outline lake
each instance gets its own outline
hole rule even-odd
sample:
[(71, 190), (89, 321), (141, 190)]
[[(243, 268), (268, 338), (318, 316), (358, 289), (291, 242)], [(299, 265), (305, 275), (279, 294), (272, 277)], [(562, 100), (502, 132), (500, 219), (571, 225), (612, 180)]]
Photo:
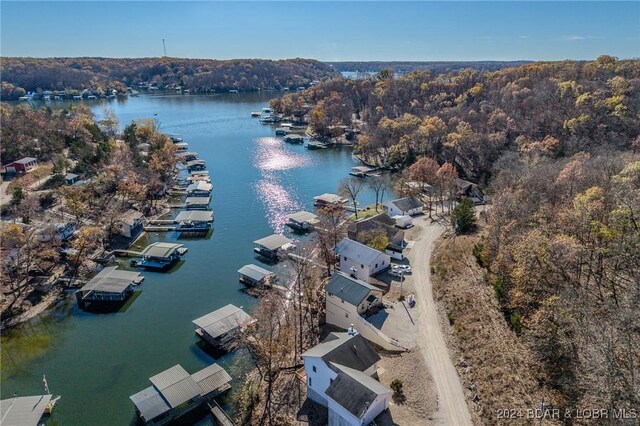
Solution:
[[(146, 95), (109, 101), (95, 101), (88, 103), (99, 118), (107, 107), (118, 115), (122, 126), (138, 118), (152, 118), (157, 120), (163, 132), (180, 134), (189, 145), (189, 151), (195, 151), (206, 161), (214, 186), (212, 207), (215, 215), (214, 230), (209, 238), (179, 239), (189, 250), (182, 263), (168, 273), (144, 272), (145, 280), (140, 287), (141, 291), (124, 312), (105, 314), (86, 313), (78, 309), (72, 296), (41, 316), (13, 330), (2, 339), (2, 398), (43, 393), (42, 378), (45, 373), (52, 394), (63, 395), (48, 425), (128, 425), (135, 420), (135, 412), (129, 396), (149, 386), (149, 377), (179, 363), (191, 374), (215, 361), (229, 371), (237, 387), (248, 362), (239, 355), (230, 354), (216, 360), (201, 348), (194, 332), (193, 319), (230, 303), (250, 309), (256, 300), (241, 292), (236, 270), (248, 263), (258, 263), (253, 254), (253, 241), (276, 232), (290, 233), (283, 227), (284, 215), (302, 209), (313, 211), (313, 196), (327, 192), (336, 193), (339, 180), (347, 176), (354, 163), (350, 148), (309, 151), (301, 145), (289, 145), (274, 136), (274, 128), (250, 117), (250, 111), (260, 111), (277, 92), (213, 95)], [(149, 233), (142, 242), (177, 239), (173, 233)], [(376, 195), (368, 189), (358, 198), (362, 205), (374, 203)], [(278, 265), (278, 271), (286, 274), (286, 265)], [(211, 420), (205, 419), (198, 424), (213, 424)], [(385, 200), (391, 199), (392, 194), (386, 193)]]

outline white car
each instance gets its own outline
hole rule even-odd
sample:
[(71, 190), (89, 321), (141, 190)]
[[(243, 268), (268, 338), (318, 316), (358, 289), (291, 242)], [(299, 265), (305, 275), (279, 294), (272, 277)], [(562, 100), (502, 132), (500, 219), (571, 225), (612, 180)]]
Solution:
[(403, 276), (406, 273), (402, 270), (396, 269), (392, 269), (388, 271), (388, 273), (390, 276), (399, 278)]
[(402, 271), (405, 274), (411, 274), (411, 267), (408, 265), (403, 265), (396, 264), (392, 265), (392, 270), (398, 271)]

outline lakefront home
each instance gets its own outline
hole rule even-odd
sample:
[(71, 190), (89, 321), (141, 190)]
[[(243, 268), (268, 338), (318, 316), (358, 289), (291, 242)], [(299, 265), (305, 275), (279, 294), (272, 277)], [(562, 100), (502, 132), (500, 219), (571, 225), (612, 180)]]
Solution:
[(119, 218), (115, 226), (116, 232), (121, 235), (128, 238), (134, 238), (138, 236), (143, 229), (143, 220), (144, 216), (141, 212), (131, 209), (122, 214)]
[(307, 384), (307, 398), (328, 408), (328, 426), (361, 426), (368, 425), (379, 415), (389, 407), (389, 401), (393, 391), (377, 381), (377, 363), (381, 358), (367, 340), (351, 328), (347, 333), (331, 333), (324, 341), (302, 354)]
[(31, 157), (24, 157), (24, 158), (17, 160), (7, 164), (3, 168), (5, 173), (26, 173), (32, 170), (37, 167), (38, 163), (37, 158)]
[(363, 281), (368, 282), (370, 277), (390, 267), (390, 256), (386, 254), (351, 239), (345, 238), (337, 244), (333, 251), (340, 257), (340, 271), (352, 276)]
[(397, 228), (398, 224), (398, 219), (389, 217), (386, 213), (381, 214), (360, 220), (350, 224), (347, 230), (347, 236), (351, 239), (365, 244), (368, 239), (374, 234), (378, 233), (386, 235), (388, 242), (385, 253), (397, 260), (403, 260), (406, 256), (406, 252), (408, 244), (405, 240), (404, 231)]
[(75, 233), (76, 229), (75, 224), (71, 222), (66, 223), (48, 224), (38, 231), (37, 236), (37, 240), (40, 242), (47, 242), (53, 240), (61, 241), (63, 242), (67, 240)]
[(325, 288), (326, 318), (326, 322), (341, 328), (347, 329), (356, 322), (355, 319), (359, 316), (365, 314), (368, 310), (381, 304), (382, 302), (382, 290), (340, 271), (336, 271)]
[(476, 204), (485, 204), (486, 202), (485, 197), (483, 192), (477, 184), (461, 179), (456, 179), (457, 193), (457, 197), (466, 197), (470, 198)]
[(383, 206), (385, 213), (392, 217), (395, 216), (402, 216), (407, 215), (411, 216), (421, 214), (423, 213), (424, 204), (417, 198), (412, 196), (394, 200), (387, 203)]

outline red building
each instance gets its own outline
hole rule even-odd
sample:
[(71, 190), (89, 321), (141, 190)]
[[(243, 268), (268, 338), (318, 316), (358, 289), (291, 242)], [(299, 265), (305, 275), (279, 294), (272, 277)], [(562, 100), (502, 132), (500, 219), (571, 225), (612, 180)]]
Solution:
[(24, 173), (28, 172), (37, 167), (38, 163), (37, 159), (32, 157), (26, 157), (19, 160), (17, 160), (4, 166), (4, 172), (9, 173)]

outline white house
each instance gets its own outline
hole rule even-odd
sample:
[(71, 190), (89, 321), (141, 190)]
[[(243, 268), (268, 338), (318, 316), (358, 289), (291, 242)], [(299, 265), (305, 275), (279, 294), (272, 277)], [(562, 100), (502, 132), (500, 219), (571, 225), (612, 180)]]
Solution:
[(383, 206), (385, 213), (392, 217), (395, 216), (402, 216), (407, 215), (411, 216), (423, 213), (424, 206), (422, 202), (415, 197), (408, 197), (400, 199), (394, 200), (387, 203)]
[(345, 238), (337, 244), (333, 251), (340, 257), (340, 271), (350, 275), (354, 275), (358, 279), (367, 282), (369, 281), (369, 277), (377, 273), (386, 269), (390, 266), (390, 256), (386, 254), (351, 239)]
[(37, 234), (37, 240), (40, 242), (46, 242), (50, 241), (54, 239), (58, 241), (66, 241), (73, 235), (76, 230), (76, 225), (70, 222), (69, 223), (49, 224), (40, 230)]
[(325, 288), (326, 318), (326, 322), (344, 329), (348, 329), (354, 323), (356, 318), (364, 313), (370, 308), (379, 305), (382, 300), (382, 290), (379, 289), (363, 281), (354, 278), (343, 272), (337, 271)]
[(130, 209), (121, 216), (118, 220), (115, 226), (115, 231), (119, 234), (124, 236), (128, 238), (132, 238), (137, 236), (141, 232), (143, 228), (143, 215), (142, 213), (132, 209)]
[(307, 398), (328, 408), (328, 425), (333, 426), (357, 426), (368, 425), (381, 413), (389, 407), (389, 400), (392, 394), (391, 390), (377, 381), (376, 363), (381, 359), (369, 342), (365, 338), (351, 330), (349, 333), (331, 333), (324, 342), (319, 344), (302, 354), (307, 380)]

